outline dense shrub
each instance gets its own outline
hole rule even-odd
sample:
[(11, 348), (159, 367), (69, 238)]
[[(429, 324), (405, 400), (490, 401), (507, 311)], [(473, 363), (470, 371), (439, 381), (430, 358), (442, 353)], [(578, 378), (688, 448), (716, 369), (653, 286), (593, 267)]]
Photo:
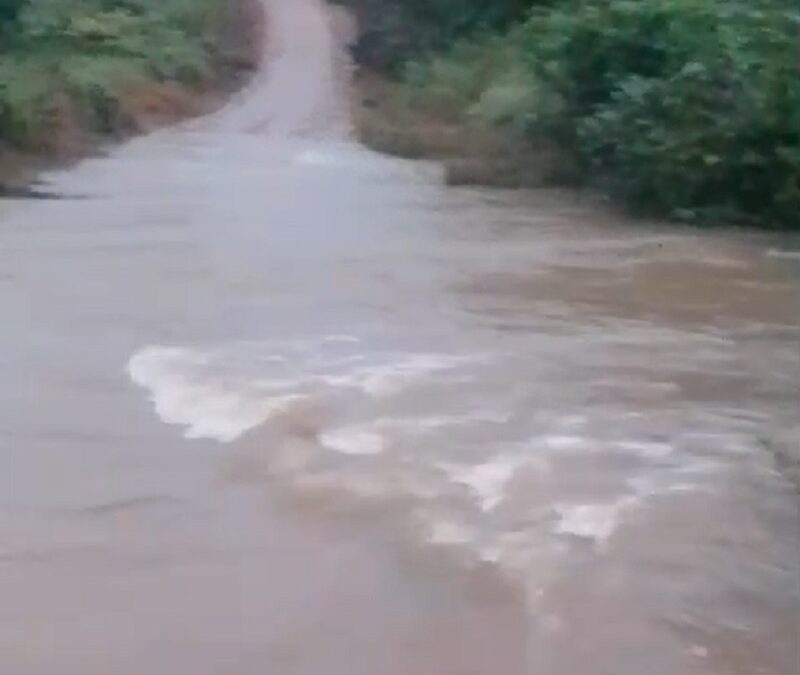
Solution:
[(23, 4), (24, 0), (0, 0), (0, 29), (2, 29), (3, 25), (13, 22), (18, 14)]
[(583, 0), (563, 3), (549, 11), (535, 14), (526, 25), (525, 46), (533, 76), (561, 101), (557, 114), (540, 118), (534, 131), (551, 133), (580, 157), (592, 178), (638, 207), (657, 212), (667, 212), (684, 219), (755, 218), (800, 227), (800, 82), (798, 40), (800, 11), (788, 0)]
[[(479, 29), (500, 29), (516, 19), (521, 19), (525, 13), (537, 0), (338, 0), (356, 9), (361, 21), (362, 33), (355, 50), (360, 62), (392, 72), (400, 71), (408, 58), (419, 58), (421, 54), (439, 49)], [(539, 5), (546, 0), (538, 0)]]
[(78, 109), (100, 131), (110, 131), (115, 125), (120, 87), (147, 80), (195, 83), (208, 76), (211, 56), (209, 34), (212, 0), (23, 0), (0, 0), (0, 18), (6, 17), (4, 38), (0, 44), (0, 141), (22, 146), (31, 146), (57, 112), (53, 107), (68, 105)]
[[(696, 222), (739, 221), (800, 228), (800, 7), (795, 0), (554, 0), (548, 3), (530, 2), (525, 19), (501, 30), (467, 22), (467, 34), (433, 55), (418, 52), (404, 58), (401, 71), (413, 95), (474, 120), (506, 128), (517, 134), (521, 142), (554, 141), (575, 159), (578, 178), (598, 185), (641, 210)], [(467, 2), (443, 0), (442, 6), (465, 6)], [(519, 6), (504, 18), (516, 16)]]

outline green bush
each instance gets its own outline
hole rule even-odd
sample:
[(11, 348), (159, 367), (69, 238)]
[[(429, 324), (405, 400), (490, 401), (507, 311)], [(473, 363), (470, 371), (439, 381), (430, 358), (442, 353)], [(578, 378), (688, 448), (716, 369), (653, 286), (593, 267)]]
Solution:
[(479, 29), (499, 30), (515, 20), (521, 19), (533, 4), (541, 4), (547, 0), (338, 0), (356, 9), (363, 32), (355, 49), (356, 56), (362, 63), (394, 73), (403, 70), (407, 60), (413, 58), (417, 59), (447, 46)]
[(52, 98), (52, 80), (50, 70), (43, 62), (11, 57), (0, 58), (0, 139), (4, 139), (20, 144), (29, 143), (42, 122)]
[(779, 225), (800, 226), (800, 74), (798, 70), (799, 11), (787, 0), (583, 0), (560, 3), (555, 9), (533, 15), (526, 25), (526, 50), (532, 75), (564, 103), (557, 115), (543, 116), (532, 131), (550, 134), (579, 156), (590, 177), (636, 206), (690, 220), (730, 219), (759, 220)]
[(502, 126), (534, 143), (553, 140), (573, 158), (583, 179), (615, 195), (639, 210), (695, 222), (757, 222), (769, 226), (800, 227), (800, 12), (793, 0), (561, 0), (545, 5), (537, 2), (524, 21), (501, 31), (479, 28), (453, 43), (447, 50), (407, 61), (403, 78), (417, 97), (472, 120)]
[(14, 22), (25, 0), (0, 0), (0, 29), (5, 24)]
[(521, 139), (542, 120), (550, 120), (559, 115), (563, 107), (559, 98), (548, 88), (543, 87), (530, 68), (524, 42), (525, 33), (518, 27), (505, 32), (480, 30), (458, 41), (451, 49), (433, 56), (409, 61), (403, 73), (403, 80), (418, 103), (432, 105), (439, 110), (490, 126), (505, 128)]
[(484, 92), (495, 73), (506, 68), (512, 60), (502, 47), (501, 37), (492, 33), (459, 41), (447, 52), (433, 57), (410, 61), (404, 69), (404, 80), (428, 99), (437, 103), (443, 107), (462, 111), (476, 102)]
[(117, 121), (119, 104), (117, 98), (120, 86), (149, 79), (193, 84), (209, 77), (213, 53), (209, 17), (216, 0), (18, 0), (0, 0), (0, 21), (5, 18), (5, 38), (0, 43), (0, 140), (20, 146), (30, 145), (43, 128), (57, 96), (64, 96), (94, 122), (98, 131), (111, 131)]

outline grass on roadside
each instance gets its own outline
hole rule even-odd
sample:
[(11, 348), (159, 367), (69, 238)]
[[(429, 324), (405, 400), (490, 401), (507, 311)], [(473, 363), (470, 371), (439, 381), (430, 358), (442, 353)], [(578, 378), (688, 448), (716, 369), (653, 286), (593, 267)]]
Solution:
[(208, 86), (218, 69), (220, 39), (231, 10), (219, 0), (7, 0), (16, 3), (13, 13), (0, 14), (6, 20), (0, 24), (0, 156), (3, 149), (59, 156), (77, 154), (92, 136), (133, 132), (199, 111), (196, 92)]

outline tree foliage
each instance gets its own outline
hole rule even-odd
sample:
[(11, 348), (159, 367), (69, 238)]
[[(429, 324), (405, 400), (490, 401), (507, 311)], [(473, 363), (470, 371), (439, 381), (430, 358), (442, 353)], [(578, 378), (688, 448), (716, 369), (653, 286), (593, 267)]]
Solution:
[(436, 38), (414, 44), (398, 43), (387, 61), (421, 95), (435, 97), (484, 122), (507, 127), (523, 140), (552, 139), (574, 156), (585, 180), (605, 189), (640, 210), (697, 222), (741, 221), (800, 228), (800, 7), (795, 0), (562, 0), (495, 3), (464, 0), (439, 0), (424, 10), (414, 1), (372, 0), (387, 10), (402, 5), (405, 21), (429, 29)]
[(577, 154), (594, 180), (639, 208), (692, 220), (754, 218), (800, 226), (800, 81), (798, 41), (800, 11), (788, 0), (583, 0), (562, 3), (547, 12), (538, 12), (526, 23), (524, 42), (532, 74), (563, 102), (556, 114), (541, 120), (536, 130), (554, 135)]
[(0, 24), (6, 24), (14, 21), (16, 18), (25, 0), (0, 0)]
[(340, 0), (354, 7), (360, 15), (363, 31), (355, 52), (359, 59), (374, 66), (395, 71), (402, 67), (406, 59), (442, 48), (462, 36), (481, 29), (499, 30), (515, 19), (520, 19), (537, 0)]

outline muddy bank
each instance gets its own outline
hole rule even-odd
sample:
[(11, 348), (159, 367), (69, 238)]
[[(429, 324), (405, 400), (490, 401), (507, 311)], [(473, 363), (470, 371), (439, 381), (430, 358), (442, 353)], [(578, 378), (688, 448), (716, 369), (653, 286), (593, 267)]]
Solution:
[(448, 185), (470, 185), (506, 188), (540, 187), (576, 184), (577, 172), (571, 161), (553, 145), (543, 142), (535, 146), (521, 140), (501, 129), (495, 129), (472, 122), (463, 114), (444, 108), (413, 93), (407, 86), (374, 70), (362, 67), (356, 78), (354, 109), (354, 119), (360, 140), (374, 150), (409, 159), (431, 159), (442, 163)]
[(449, 104), (409, 85), (400, 74), (410, 55), (430, 52), (433, 45), (441, 46), (441, 36), (430, 26), (415, 25), (415, 19), (398, 7), (369, 0), (342, 0), (352, 11), (359, 26), (350, 51), (357, 64), (353, 101), (353, 118), (359, 140), (376, 151), (408, 159), (430, 159), (442, 164), (448, 185), (479, 186), (516, 189), (576, 185), (580, 174), (572, 159), (554, 144), (544, 139), (533, 142), (502, 128), (481, 123), (460, 106)]
[(212, 112), (222, 106), (229, 97), (244, 86), (258, 67), (263, 57), (265, 38), (265, 21), (263, 5), (257, 0), (237, 0), (231, 3), (222, 3), (212, 19), (215, 42), (212, 48), (211, 70), (206, 78), (193, 85), (167, 80), (121, 81), (113, 88), (114, 112), (104, 123), (105, 128), (99, 130), (97, 120), (64, 92), (56, 92), (51, 110), (35, 139), (25, 147), (18, 147), (0, 140), (0, 198), (25, 196), (36, 198), (48, 196), (35, 188), (36, 177), (43, 170), (75, 161), (100, 152), (104, 145), (156, 130), (185, 119)]

